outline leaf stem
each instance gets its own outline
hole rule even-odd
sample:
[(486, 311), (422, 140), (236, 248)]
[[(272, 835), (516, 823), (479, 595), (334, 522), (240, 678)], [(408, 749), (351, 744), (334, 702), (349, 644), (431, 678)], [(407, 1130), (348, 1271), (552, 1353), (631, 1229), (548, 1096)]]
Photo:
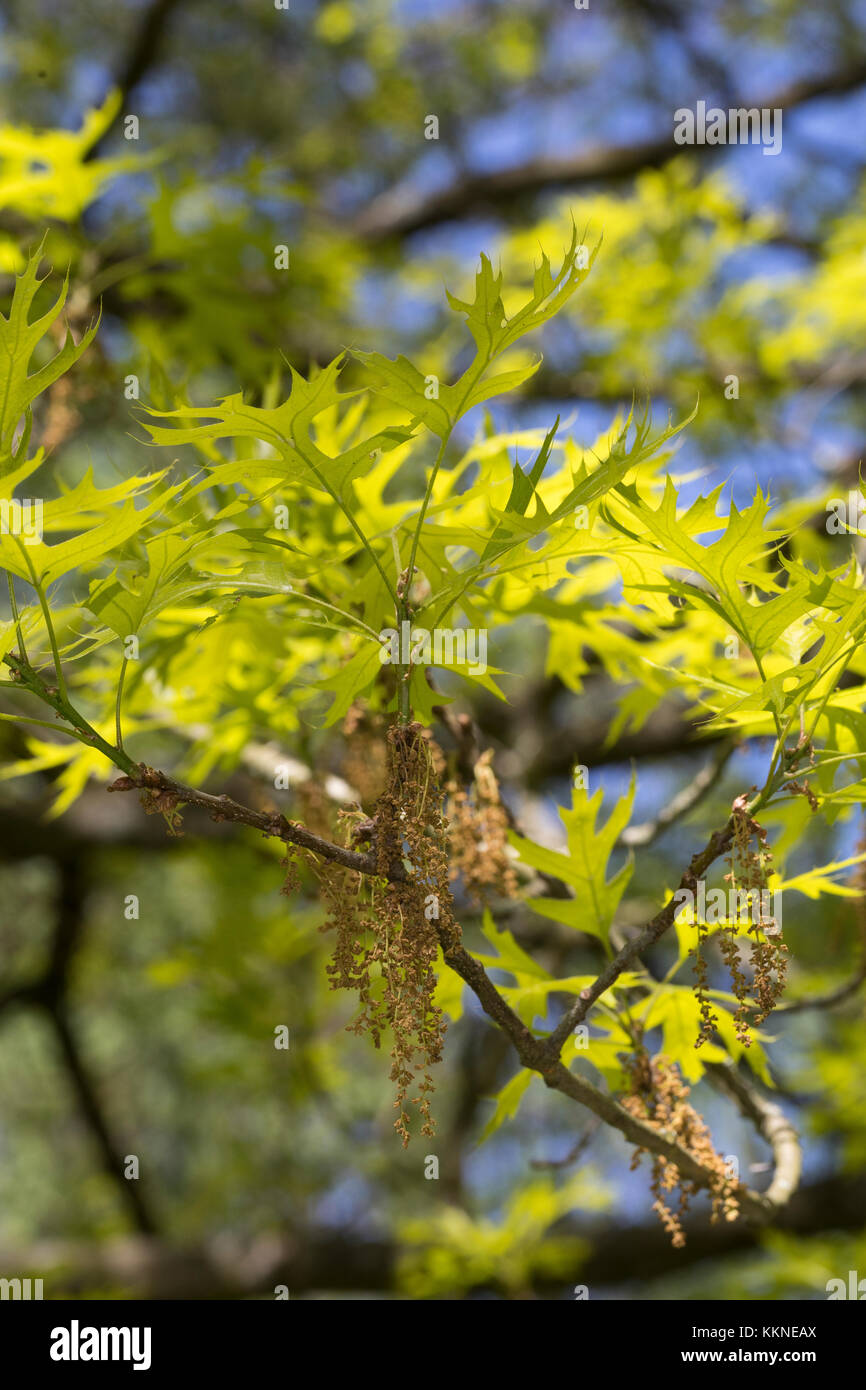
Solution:
[[(123, 750), (109, 743), (80, 713), (69, 701), (68, 696), (48, 686), (29, 663), (8, 652), (3, 659), (4, 663), (19, 676), (19, 688), (27, 690), (55, 711), (71, 728), (64, 730), (84, 743), (97, 749), (129, 776), (141, 777), (141, 769)], [(45, 727), (56, 729), (57, 725), (45, 723)], [(28, 721), (42, 723), (44, 721)]]
[(115, 706), (115, 716), (116, 738), (117, 748), (123, 750), (123, 741), (121, 716), (122, 698), (126, 672), (128, 664), (128, 658), (124, 655), (121, 665), (118, 681)]
[[(48, 729), (57, 732), (66, 733), (83, 743), (89, 743), (85, 736), (71, 729), (59, 728), (56, 723), (27, 716), (21, 716), (0, 712), (0, 721), (16, 724), (31, 725)], [(18, 682), (0, 682), (4, 685), (15, 685), (19, 690), (23, 688)]]
[(323, 474), (306, 455), (298, 451), (305, 464), (314, 475), (324, 490), (340, 508), (358, 537), (380, 575), (387, 590), (394, 602), (396, 608), (398, 604), (396, 589), (391, 583), (378, 557), (365, 534), (360, 527), (351, 510), (336, 491), (332, 488)]
[(357, 626), (378, 643), (380, 637), (376, 632), (360, 619), (355, 616), (324, 600), (299, 590), (296, 590), (285, 596), (289, 598), (295, 597), (327, 609)]
[(27, 656), (14, 587), (13, 575), (7, 570), (7, 578), (11, 612), (15, 623), (19, 654), (24, 661), (27, 661)]
[(29, 554), (19, 539), (18, 543), (31, 575), (31, 582), (38, 596), (46, 627), (51, 649), (58, 689), (63, 700), (68, 702), (68, 697), (56, 635), (45, 590), (37, 575), (36, 571)]

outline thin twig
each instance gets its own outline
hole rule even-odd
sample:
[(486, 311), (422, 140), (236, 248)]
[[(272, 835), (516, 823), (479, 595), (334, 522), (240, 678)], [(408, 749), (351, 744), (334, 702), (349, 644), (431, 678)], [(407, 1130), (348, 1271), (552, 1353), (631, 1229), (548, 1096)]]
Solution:
[[(669, 901), (650, 922), (609, 961), (594, 983), (581, 991), (574, 1005), (566, 1013), (549, 1037), (548, 1044), (551, 1054), (558, 1056), (565, 1041), (576, 1026), (582, 1022), (597, 999), (610, 988), (633, 961), (656, 943), (673, 924), (678, 905), (675, 893)], [(679, 883), (679, 888), (695, 891), (697, 883), (709, 866), (729, 848), (734, 825), (730, 819), (724, 829), (713, 833), (704, 849), (693, 856)]]
[(652, 844), (669, 828), (698, 805), (719, 781), (726, 765), (737, 745), (736, 740), (730, 740), (719, 746), (709, 763), (702, 767), (689, 784), (680, 790), (660, 812), (654, 820), (626, 827), (619, 838), (618, 844), (627, 848), (647, 847)]

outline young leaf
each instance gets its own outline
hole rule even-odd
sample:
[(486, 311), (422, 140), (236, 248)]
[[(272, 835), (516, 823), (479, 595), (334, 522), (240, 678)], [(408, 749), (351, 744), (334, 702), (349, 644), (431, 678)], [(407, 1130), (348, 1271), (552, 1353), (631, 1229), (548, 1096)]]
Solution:
[(39, 280), (37, 273), (42, 256), (42, 244), (30, 258), (22, 274), (16, 277), (11, 307), (7, 318), (0, 314), (0, 362), (2, 366), (2, 383), (0, 387), (0, 476), (11, 472), (21, 452), (21, 443), (13, 453), (15, 431), (36, 397), (57, 380), (83, 353), (95, 335), (99, 320), (90, 325), (76, 345), (67, 327), (61, 350), (33, 374), (28, 374), (34, 351), (61, 313), (67, 297), (68, 276), (51, 307), (34, 320), (30, 317), (34, 299), (45, 278)]
[(611, 878), (607, 877), (608, 862), (622, 831), (628, 823), (634, 798), (636, 783), (633, 775), (628, 793), (619, 800), (604, 825), (597, 827), (596, 823), (604, 794), (600, 787), (591, 798), (585, 789), (575, 788), (572, 809), (561, 809), (560, 816), (566, 828), (568, 855), (548, 850), (512, 832), (508, 837), (523, 861), (540, 871), (556, 877), (574, 889), (574, 897), (569, 899), (533, 898), (528, 901), (533, 910), (556, 921), (607, 940), (611, 924), (633, 870), (630, 857)]

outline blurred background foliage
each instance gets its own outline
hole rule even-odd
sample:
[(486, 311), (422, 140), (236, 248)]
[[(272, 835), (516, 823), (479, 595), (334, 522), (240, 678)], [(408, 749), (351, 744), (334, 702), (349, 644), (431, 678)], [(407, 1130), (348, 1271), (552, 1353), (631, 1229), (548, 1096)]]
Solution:
[[(35, 421), (58, 487), (74, 485), (90, 466), (100, 484), (150, 469), (127, 384), (158, 406), (239, 389), (262, 401), (290, 364), (305, 371), (348, 345), (410, 355), (444, 378), (460, 366), (464, 340), (443, 308), (442, 283), (463, 294), (482, 245), (528, 285), (539, 251), (566, 244), (572, 220), (602, 247), (591, 277), (545, 337), (545, 363), (519, 398), (491, 411), (499, 428), (533, 429), (562, 412), (580, 443), (593, 446), (618, 410), (648, 391), (659, 416), (700, 406), (678, 458), (702, 486), (729, 479), (739, 501), (760, 481), (809, 534), (827, 499), (858, 485), (866, 418), (866, 56), (864, 3), (592, 3), (486, 0), (293, 0), (287, 11), (261, 0), (92, 0), (72, 6), (8, 0), (0, 6), (0, 262), (4, 295), (47, 228), (50, 262), (70, 272), (69, 323), (79, 333), (102, 304), (102, 330), (80, 366), (51, 389)], [(711, 1228), (696, 1211), (684, 1251), (671, 1250), (647, 1211), (645, 1175), (629, 1176), (627, 1148), (614, 1136), (576, 1133), (573, 1107), (536, 1087), (481, 1148), (477, 1142), (514, 1067), (507, 1047), (470, 1008), (450, 1030), (437, 1093), (439, 1181), (426, 1179), (424, 1143), (403, 1152), (393, 1140), (390, 1090), (381, 1057), (344, 1030), (351, 1006), (328, 990), (315, 896), (281, 896), (278, 854), (261, 839), (215, 827), (176, 839), (93, 784), (65, 784), (50, 740), (41, 771), (1, 784), (0, 817), (0, 1247), (3, 1273), (45, 1273), (47, 1290), (118, 1296), (268, 1296), (283, 1282), (294, 1296), (567, 1297), (584, 1284), (592, 1297), (822, 1298), (828, 1279), (866, 1268), (865, 1022), (860, 998), (778, 1022), (768, 1049), (774, 1081), (806, 1134), (806, 1179), (779, 1232)], [(627, 694), (554, 623), (549, 651), (531, 618), (496, 634), (508, 705), (461, 688), (519, 820), (552, 843), (574, 764), (619, 794), (638, 764), (638, 815), (650, 817), (706, 761), (691, 716), (667, 697), (637, 729), (616, 717)], [(293, 766), (280, 808), (307, 820), (373, 772), (382, 749), (368, 731), (316, 730), (257, 683), (255, 658), (268, 624), (236, 615), (230, 649), (214, 626), (183, 656), (190, 722), (157, 733), (166, 746), (190, 745), (192, 770), (250, 798), (256, 738)], [(829, 896), (786, 918), (800, 999), (844, 980), (858, 952), (857, 903)], [(673, 111), (696, 101), (783, 109), (783, 152), (673, 145)], [(622, 907), (622, 921), (637, 921), (679, 871), (684, 839), (703, 837), (753, 776), (746, 749), (691, 820), (654, 844)], [(508, 925), (547, 967), (590, 971), (594, 957), (526, 911)], [(738, 1155), (744, 1177), (768, 1157), (752, 1134), (700, 1089), (721, 1152)], [(857, 824), (811, 832), (818, 863), (852, 852)], [(237, 711), (207, 708), (208, 672), (235, 683)], [(307, 655), (303, 638), (281, 654), (283, 682), (303, 670)], [(158, 671), (129, 707), (144, 717), (160, 687)], [(24, 745), (2, 725), (3, 759), (13, 770)], [(142, 1160), (137, 1184), (118, 1176), (127, 1153)], [(278, 1022), (291, 1029), (288, 1052), (272, 1046)], [(797, 844), (803, 818), (773, 828)], [(290, 249), (289, 273), (273, 268), (278, 245)], [(140, 917), (123, 915), (134, 892)]]

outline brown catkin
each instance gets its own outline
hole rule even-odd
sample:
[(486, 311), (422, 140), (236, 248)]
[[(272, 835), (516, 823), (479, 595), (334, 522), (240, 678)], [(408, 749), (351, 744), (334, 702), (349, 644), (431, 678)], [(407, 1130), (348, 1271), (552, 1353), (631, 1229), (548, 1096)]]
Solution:
[[(626, 1065), (630, 1080), (630, 1092), (622, 1100), (623, 1107), (631, 1114), (678, 1143), (711, 1174), (710, 1191), (713, 1222), (721, 1215), (728, 1221), (736, 1219), (739, 1209), (736, 1193), (736, 1182), (731, 1176), (723, 1156), (715, 1150), (708, 1127), (689, 1101), (690, 1088), (681, 1075), (678, 1066), (662, 1055), (651, 1059), (644, 1046), (639, 1046)], [(683, 1246), (686, 1239), (681, 1221), (697, 1188), (693, 1182), (683, 1177), (676, 1165), (659, 1155), (653, 1155), (651, 1189), (654, 1199), (653, 1207), (676, 1248)], [(635, 1151), (631, 1165), (632, 1171), (638, 1167), (646, 1150), (639, 1147)], [(678, 1188), (680, 1193), (677, 1209), (672, 1209), (666, 1197)]]
[(696, 978), (695, 993), (699, 1008), (701, 1024), (695, 1047), (699, 1048), (712, 1037), (718, 1018), (710, 1002), (708, 994), (709, 979), (705, 951), (708, 934), (707, 924), (696, 916), (697, 944), (690, 953), (694, 958), (694, 970)]
[[(748, 904), (748, 934), (752, 937), (751, 962), (753, 973), (751, 993), (756, 1010), (752, 1019), (753, 1026), (759, 1026), (769, 1015), (785, 990), (788, 949), (782, 938), (781, 927), (766, 910), (769, 876), (772, 871), (773, 857), (767, 843), (767, 831), (748, 813), (746, 796), (735, 798), (732, 810), (734, 830), (729, 861), (728, 883)], [(748, 1003), (741, 976), (734, 974), (734, 985), (740, 1004), (736, 1019), (738, 1035), (748, 1045), (750, 1041), (747, 1019)], [(729, 951), (729, 964), (734, 955)]]
[(492, 767), (492, 750), (486, 750), (474, 764), (472, 785), (466, 790), (453, 778), (446, 785), (450, 827), (451, 879), (461, 877), (469, 900), (481, 905), (487, 903), (493, 895), (516, 898), (518, 894), (518, 880), (509, 851), (507, 835), (509, 826), (508, 815), (502, 801), (498, 782)]
[[(734, 800), (732, 811), (733, 832), (726, 876), (731, 906), (728, 922), (718, 932), (719, 950), (730, 974), (731, 987), (738, 1004), (733, 1020), (737, 1039), (745, 1048), (752, 1044), (751, 1026), (760, 1026), (774, 1009), (785, 989), (788, 949), (783, 940), (781, 927), (767, 907), (773, 858), (767, 842), (767, 832), (749, 812), (747, 796), (741, 795)], [(708, 995), (708, 971), (706, 956), (709, 934), (707, 923), (696, 919), (697, 941), (690, 954), (694, 957), (695, 989), (701, 1021), (696, 1047), (711, 1039), (718, 1019), (711, 1007)], [(743, 966), (744, 936), (751, 941), (750, 963), (752, 975), (750, 984)]]
[[(330, 864), (318, 867), (330, 913), (322, 930), (336, 930), (335, 950), (328, 970), (333, 988), (357, 990), (362, 1010), (350, 1028), (357, 1033), (368, 1032), (377, 1047), (388, 1030), (391, 1037), (391, 1079), (395, 1085), (396, 1128), (406, 1146), (410, 1136), (410, 1103), (418, 1107), (423, 1136), (435, 1133), (429, 1101), (434, 1087), (430, 1068), (441, 1059), (446, 1024), (441, 1010), (434, 1002), (438, 940), (459, 938), (448, 881), (447, 830), (440, 791), (427, 740), (419, 723), (392, 726), (387, 739), (387, 784), (369, 821), (358, 812), (345, 818), (358, 821), (376, 857), (380, 877), (369, 880)], [(402, 866), (406, 875), (404, 880), (391, 881), (391, 875)]]

